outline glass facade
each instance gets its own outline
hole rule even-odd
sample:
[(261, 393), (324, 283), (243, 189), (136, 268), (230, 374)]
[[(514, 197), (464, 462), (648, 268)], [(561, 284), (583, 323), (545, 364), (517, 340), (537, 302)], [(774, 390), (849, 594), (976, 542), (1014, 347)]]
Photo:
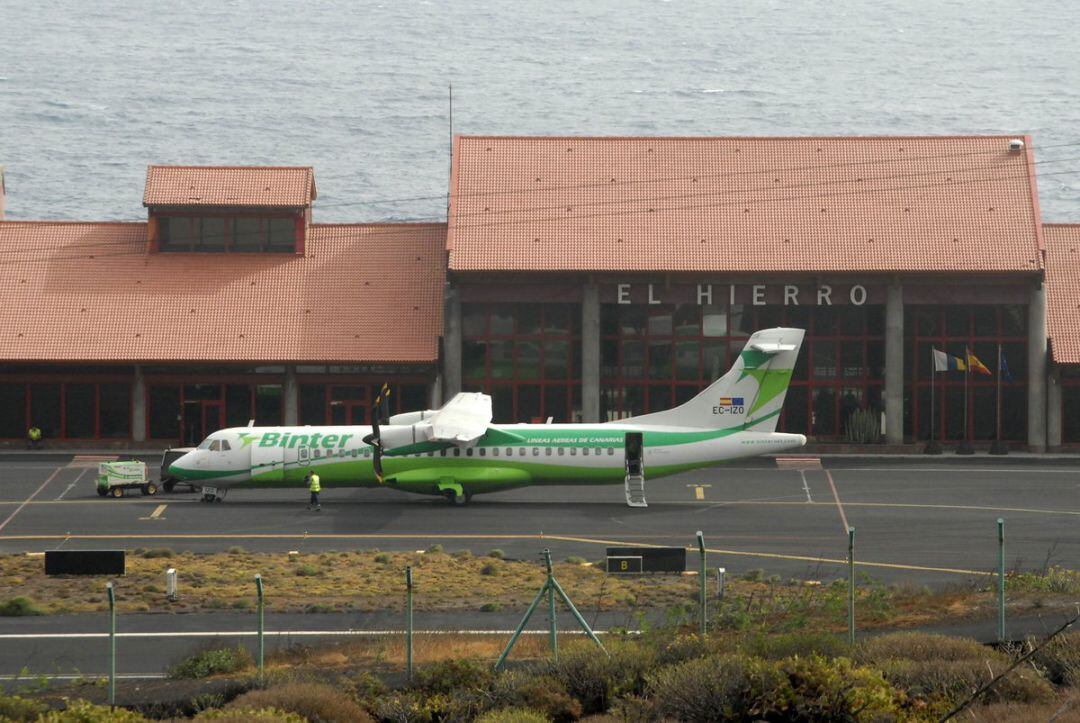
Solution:
[(155, 214), (158, 231), (158, 247), (162, 252), (239, 253), (295, 253), (297, 248), (296, 219), (291, 217), (214, 216), (162, 215)]
[[(969, 306), (945, 305), (914, 305), (905, 307), (905, 437), (928, 441), (933, 426), (935, 438), (942, 440), (993, 440), (997, 437), (998, 411), (998, 353), (1000, 349), (1013, 380), (1000, 379), (1001, 439), (1021, 442), (1027, 439), (1027, 307), (1018, 305), (991, 305)], [(991, 371), (990, 375), (952, 371), (934, 372), (932, 349), (963, 359), (967, 350)], [(965, 400), (965, 376), (968, 389)]]
[(43, 381), (39, 382), (0, 382), (0, 438), (23, 439), (30, 426), (37, 426), (42, 432), (44, 440), (117, 439), (131, 436), (131, 384), (126, 382)]
[[(315, 425), (366, 425), (371, 423), (371, 413), (381, 385), (377, 383), (318, 383), (302, 382), (299, 388), (299, 423)], [(390, 384), (390, 397), (383, 411), (384, 422), (390, 415), (412, 411), (421, 411), (430, 408), (426, 383), (408, 384)]]
[(542, 422), (549, 418), (556, 423), (581, 421), (581, 305), (567, 303), (545, 304), (508, 303), (504, 304), (462, 303), (463, 338), (462, 357), (462, 388), (467, 391), (484, 391), (492, 396), (493, 418), (496, 423)]
[(740, 304), (684, 304), (662, 305), (603, 304), (601, 308), (601, 420), (606, 421), (666, 409), (688, 400), (729, 370), (751, 334), (758, 329), (779, 326), (803, 327), (808, 333), (791, 384), (778, 429), (828, 439), (844, 436), (848, 418), (857, 408), (880, 409), (884, 376), (884, 311), (881, 305), (847, 306), (755, 306)]

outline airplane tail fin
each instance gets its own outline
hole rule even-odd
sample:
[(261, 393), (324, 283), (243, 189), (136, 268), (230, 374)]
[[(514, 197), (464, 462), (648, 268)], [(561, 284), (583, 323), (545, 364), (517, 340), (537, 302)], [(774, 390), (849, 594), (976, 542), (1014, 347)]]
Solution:
[(804, 336), (805, 330), (792, 328), (775, 328), (758, 331), (751, 336), (731, 369), (724, 375), (691, 400), (673, 409), (620, 420), (620, 423), (660, 424), (705, 429), (724, 429), (739, 427), (753, 431), (770, 432), (775, 430)]

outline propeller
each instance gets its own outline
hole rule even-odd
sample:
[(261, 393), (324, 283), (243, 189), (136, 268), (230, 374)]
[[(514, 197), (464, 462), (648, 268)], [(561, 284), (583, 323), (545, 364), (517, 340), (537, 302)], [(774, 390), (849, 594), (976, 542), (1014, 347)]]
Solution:
[(363, 442), (372, 446), (373, 450), (373, 467), (377, 481), (381, 484), (383, 480), (383, 471), (381, 462), (382, 452), (382, 444), (379, 424), (382, 414), (382, 404), (390, 397), (390, 388), (384, 382), (375, 400), (372, 417), (372, 433), (363, 438)]

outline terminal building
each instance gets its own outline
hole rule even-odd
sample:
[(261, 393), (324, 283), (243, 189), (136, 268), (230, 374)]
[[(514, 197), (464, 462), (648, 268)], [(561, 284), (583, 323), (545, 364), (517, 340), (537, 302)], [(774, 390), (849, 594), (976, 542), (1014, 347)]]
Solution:
[[(492, 394), (495, 421), (607, 421), (677, 405), (724, 373), (753, 330), (782, 324), (809, 330), (779, 429), (807, 434), (815, 444), (881, 443), (918, 449), (930, 438), (986, 446), (999, 435), (1016, 449), (1043, 451), (1080, 442), (1080, 276), (1080, 227), (1041, 223), (1032, 139), (1014, 136), (839, 138), (631, 138), (466, 136), (455, 139), (447, 224), (316, 224), (316, 187), (312, 168), (149, 167), (142, 223), (0, 222), (0, 438), (16, 446), (35, 423), (52, 446), (160, 446), (195, 442), (217, 427), (257, 424), (367, 423), (378, 384), (392, 384), (392, 411), (428, 408), (464, 389)], [(934, 372), (932, 348), (962, 359), (969, 350), (992, 374)]]

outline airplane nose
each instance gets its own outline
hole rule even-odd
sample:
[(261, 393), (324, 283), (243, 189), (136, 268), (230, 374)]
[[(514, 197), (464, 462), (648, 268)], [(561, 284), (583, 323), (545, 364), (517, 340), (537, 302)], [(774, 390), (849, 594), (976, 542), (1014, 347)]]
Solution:
[(799, 435), (800, 441), (800, 446), (805, 446), (807, 441), (807, 437), (804, 435)]
[(182, 480), (187, 479), (187, 474), (190, 470), (190, 468), (184, 465), (185, 461), (190, 461), (189, 458), (193, 455), (190, 452), (173, 461), (169, 466), (168, 473), (177, 479)]

